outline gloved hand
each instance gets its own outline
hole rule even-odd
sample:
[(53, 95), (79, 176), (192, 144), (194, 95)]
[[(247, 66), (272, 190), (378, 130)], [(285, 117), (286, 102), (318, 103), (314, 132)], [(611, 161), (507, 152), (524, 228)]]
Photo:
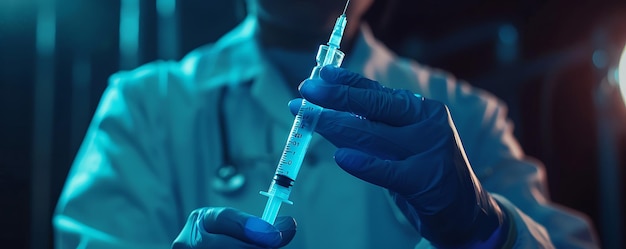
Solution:
[[(447, 107), (441, 103), (415, 95), (409, 91), (386, 88), (376, 82), (344, 69), (327, 66), (321, 70), (321, 79), (306, 79), (300, 86), (299, 91), (305, 99), (324, 108), (315, 130), (337, 147), (334, 157), (337, 164), (347, 172), (361, 179), (388, 189), (401, 210), (418, 231), (436, 247), (478, 247), (483, 248), (496, 247), (502, 244), (508, 228), (506, 216), (492, 197), (485, 191), (471, 169)], [(296, 115), (302, 101), (297, 99), (289, 103), (291, 112)]]
[(279, 248), (285, 246), (293, 239), (296, 229), (296, 224), (293, 218), (285, 216), (278, 217), (274, 226), (252, 215), (230, 208), (201, 208), (193, 211), (189, 216), (184, 228), (172, 244), (172, 249), (203, 249), (226, 248), (239, 249), (248, 248), (252, 249), (269, 248)]

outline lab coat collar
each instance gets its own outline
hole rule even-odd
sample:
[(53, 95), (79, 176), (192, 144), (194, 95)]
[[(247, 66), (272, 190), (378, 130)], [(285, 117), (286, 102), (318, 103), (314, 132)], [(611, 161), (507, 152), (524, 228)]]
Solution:
[[(255, 37), (255, 32), (259, 25), (254, 17), (249, 16), (239, 25), (220, 39), (204, 52), (200, 50), (192, 53), (184, 59), (183, 68), (187, 68), (188, 72), (192, 68), (198, 68), (202, 70), (193, 70), (195, 75), (200, 88), (210, 87), (216, 84), (242, 84), (252, 82), (251, 89), (252, 96), (261, 107), (273, 118), (283, 125), (291, 126), (293, 119), (286, 106), (291, 97), (292, 91), (288, 90), (289, 86), (262, 53), (262, 49)], [(376, 68), (382, 68), (376, 65), (390, 64), (392, 56), (388, 50), (374, 38), (368, 26), (362, 25), (355, 41), (353, 49), (344, 60), (343, 67), (371, 78), (376, 75)], [(197, 56), (192, 55), (197, 52)]]

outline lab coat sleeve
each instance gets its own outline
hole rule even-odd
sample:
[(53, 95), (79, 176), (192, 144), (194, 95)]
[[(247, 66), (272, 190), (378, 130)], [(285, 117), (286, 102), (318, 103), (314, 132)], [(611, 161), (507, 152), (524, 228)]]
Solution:
[(513, 248), (598, 248), (594, 232), (589, 222), (585, 216), (575, 211), (551, 202), (544, 191), (545, 187), (545, 170), (537, 163), (533, 164), (531, 161), (504, 159), (501, 165), (497, 166), (493, 173), (481, 181), (486, 188), (509, 215), (515, 226), (515, 237), (510, 237), (508, 242), (514, 244)]
[(119, 73), (112, 76), (90, 125), (87, 134), (71, 169), (57, 206), (53, 219), (55, 235), (55, 246), (60, 249), (79, 248), (169, 248), (178, 231), (178, 227), (182, 226), (176, 215), (176, 202), (171, 192), (167, 152), (162, 148), (165, 130), (161, 127), (163, 122), (160, 107), (164, 105), (158, 80), (162, 70), (156, 64), (149, 64), (132, 71)]
[(480, 90), (472, 89), (465, 83), (461, 83), (456, 86), (457, 99), (471, 115), (464, 115), (460, 121), (466, 125), (464, 132), (469, 133), (463, 141), (464, 146), (469, 150), (468, 156), (471, 163), (484, 188), (492, 194), (514, 223), (515, 233), (510, 233), (509, 242), (515, 248), (597, 248), (597, 240), (589, 221), (580, 213), (558, 205), (549, 200), (546, 181), (546, 174), (542, 164), (524, 155), (523, 151), (512, 133), (512, 124), (506, 119), (506, 107), (494, 97)]

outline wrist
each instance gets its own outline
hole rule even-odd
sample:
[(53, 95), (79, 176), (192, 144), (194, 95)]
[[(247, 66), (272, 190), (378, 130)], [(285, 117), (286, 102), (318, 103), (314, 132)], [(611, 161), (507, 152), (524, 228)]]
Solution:
[(516, 229), (515, 222), (509, 210), (493, 198), (501, 213), (501, 221), (499, 225), (491, 234), (486, 240), (476, 240), (465, 245), (457, 248), (468, 249), (500, 248), (504, 249), (513, 248), (517, 235)]
[(420, 215), (420, 219), (422, 227), (421, 231), (424, 238), (428, 239), (433, 246), (437, 248), (500, 248), (507, 242), (511, 229), (512, 221), (510, 213), (485, 191), (480, 193), (481, 197), (475, 206), (467, 212), (459, 212), (458, 208), (451, 208), (449, 207), (434, 215)]

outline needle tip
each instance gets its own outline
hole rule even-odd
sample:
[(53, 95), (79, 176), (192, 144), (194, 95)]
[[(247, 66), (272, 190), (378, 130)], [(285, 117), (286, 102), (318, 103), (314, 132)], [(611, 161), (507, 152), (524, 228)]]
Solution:
[(342, 15), (345, 15), (347, 8), (349, 4), (350, 0), (347, 0), (346, 4), (343, 11)]

